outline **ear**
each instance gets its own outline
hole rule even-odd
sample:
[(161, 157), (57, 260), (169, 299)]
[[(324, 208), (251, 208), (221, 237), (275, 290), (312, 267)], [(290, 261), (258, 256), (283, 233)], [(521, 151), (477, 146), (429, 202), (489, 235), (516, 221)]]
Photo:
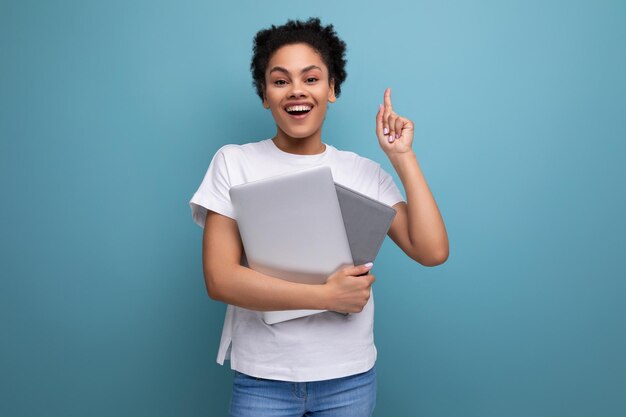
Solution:
[(263, 106), (265, 109), (269, 109), (270, 107), (268, 102), (267, 99), (265, 91), (265, 86), (263, 86), (263, 97), (262, 102)]
[(328, 101), (331, 103), (337, 102), (336, 101), (337, 99), (335, 93), (335, 84), (334, 79), (331, 79), (330, 84), (330, 89), (328, 97)]

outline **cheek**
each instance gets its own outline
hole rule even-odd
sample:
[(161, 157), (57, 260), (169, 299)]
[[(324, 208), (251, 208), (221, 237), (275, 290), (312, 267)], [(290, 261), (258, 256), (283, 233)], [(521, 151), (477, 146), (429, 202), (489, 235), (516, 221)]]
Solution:
[(273, 111), (271, 112), (277, 114), (282, 110), (280, 107), (279, 102), (276, 101), (271, 99), (268, 99), (268, 104), (269, 108)]

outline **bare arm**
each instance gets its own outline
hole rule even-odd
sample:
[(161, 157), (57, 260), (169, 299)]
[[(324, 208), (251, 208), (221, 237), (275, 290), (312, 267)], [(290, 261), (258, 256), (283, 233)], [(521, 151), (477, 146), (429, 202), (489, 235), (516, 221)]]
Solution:
[(395, 205), (397, 213), (388, 234), (409, 257), (426, 266), (436, 266), (446, 261), (449, 253), (449, 245), (444, 223), (437, 206), (417, 162), (415, 155), (412, 153), (397, 159), (392, 162), (404, 186), (407, 198), (407, 203), (402, 202)]
[(374, 280), (374, 275), (358, 276), (371, 268), (363, 266), (344, 268), (331, 275), (324, 285), (309, 285), (290, 282), (265, 275), (240, 265), (240, 261), (243, 248), (236, 221), (225, 216), (209, 211), (206, 219), (203, 238), (203, 266), (206, 287), (211, 298), (233, 305), (259, 311), (302, 309), (314, 309), (344, 312), (360, 312), (369, 299), (371, 285)]
[(414, 127), (411, 121), (395, 114), (391, 104), (390, 90), (386, 89), (384, 97), (384, 105), (379, 110), (377, 117), (376, 131), (382, 149), (388, 156), (402, 183), (406, 193), (407, 203), (398, 203), (393, 207), (398, 211), (388, 234), (409, 257), (426, 266), (435, 266), (445, 262), (449, 254), (449, 244), (446, 229), (441, 215), (412, 149)]

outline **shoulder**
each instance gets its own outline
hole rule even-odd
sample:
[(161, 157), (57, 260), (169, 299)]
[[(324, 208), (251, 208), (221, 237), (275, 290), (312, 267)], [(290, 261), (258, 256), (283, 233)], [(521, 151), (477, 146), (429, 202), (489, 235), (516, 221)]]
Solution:
[(234, 157), (253, 153), (262, 152), (266, 145), (264, 139), (263, 141), (253, 142), (242, 144), (227, 144), (223, 146), (216, 151), (216, 155), (220, 154), (226, 157)]
[(260, 141), (241, 144), (228, 144), (223, 146), (217, 150), (214, 156), (215, 159), (221, 159), (228, 163), (236, 163), (240, 161), (244, 161), (265, 154), (267, 151), (267, 140)]
[(340, 150), (331, 146), (335, 158), (338, 163), (357, 172), (377, 174), (381, 168), (380, 164), (368, 158), (362, 156), (352, 151)]
[(381, 168), (380, 164), (368, 158), (361, 156), (354, 152), (337, 150), (333, 147), (331, 161), (331, 165), (335, 182), (357, 191), (372, 198), (379, 199), (381, 178)]

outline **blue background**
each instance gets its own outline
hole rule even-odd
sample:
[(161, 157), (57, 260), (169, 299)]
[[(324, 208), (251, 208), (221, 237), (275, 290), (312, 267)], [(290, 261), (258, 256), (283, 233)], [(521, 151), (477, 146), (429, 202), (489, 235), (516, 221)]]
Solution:
[(377, 416), (481, 417), (522, 416), (623, 416), (626, 411), (626, 282), (620, 259), (626, 248), (625, 144), (626, 133), (626, 4), (622, 1), (513, 1), (269, 2), (2, 0), (0, 7), (0, 177), (1, 203), (0, 360), (0, 416), (223, 416), (229, 400), (230, 370), (214, 364), (225, 306), (207, 299), (201, 271), (201, 229), (192, 222), (188, 202), (201, 180), (214, 152), (222, 145), (264, 139), (275, 134), (273, 121), (254, 93), (248, 69), (253, 35), (261, 28), (293, 18), (317, 16), (334, 25), (348, 45), (348, 77), (339, 101), (330, 108), (323, 135), (326, 141), (378, 161), (391, 170), (374, 136), (374, 116), (385, 87), (392, 86), (395, 109), (416, 122), (415, 150), (446, 222), (452, 250), (447, 264), (430, 269), (411, 262), (388, 240), (375, 264), (379, 385)]

